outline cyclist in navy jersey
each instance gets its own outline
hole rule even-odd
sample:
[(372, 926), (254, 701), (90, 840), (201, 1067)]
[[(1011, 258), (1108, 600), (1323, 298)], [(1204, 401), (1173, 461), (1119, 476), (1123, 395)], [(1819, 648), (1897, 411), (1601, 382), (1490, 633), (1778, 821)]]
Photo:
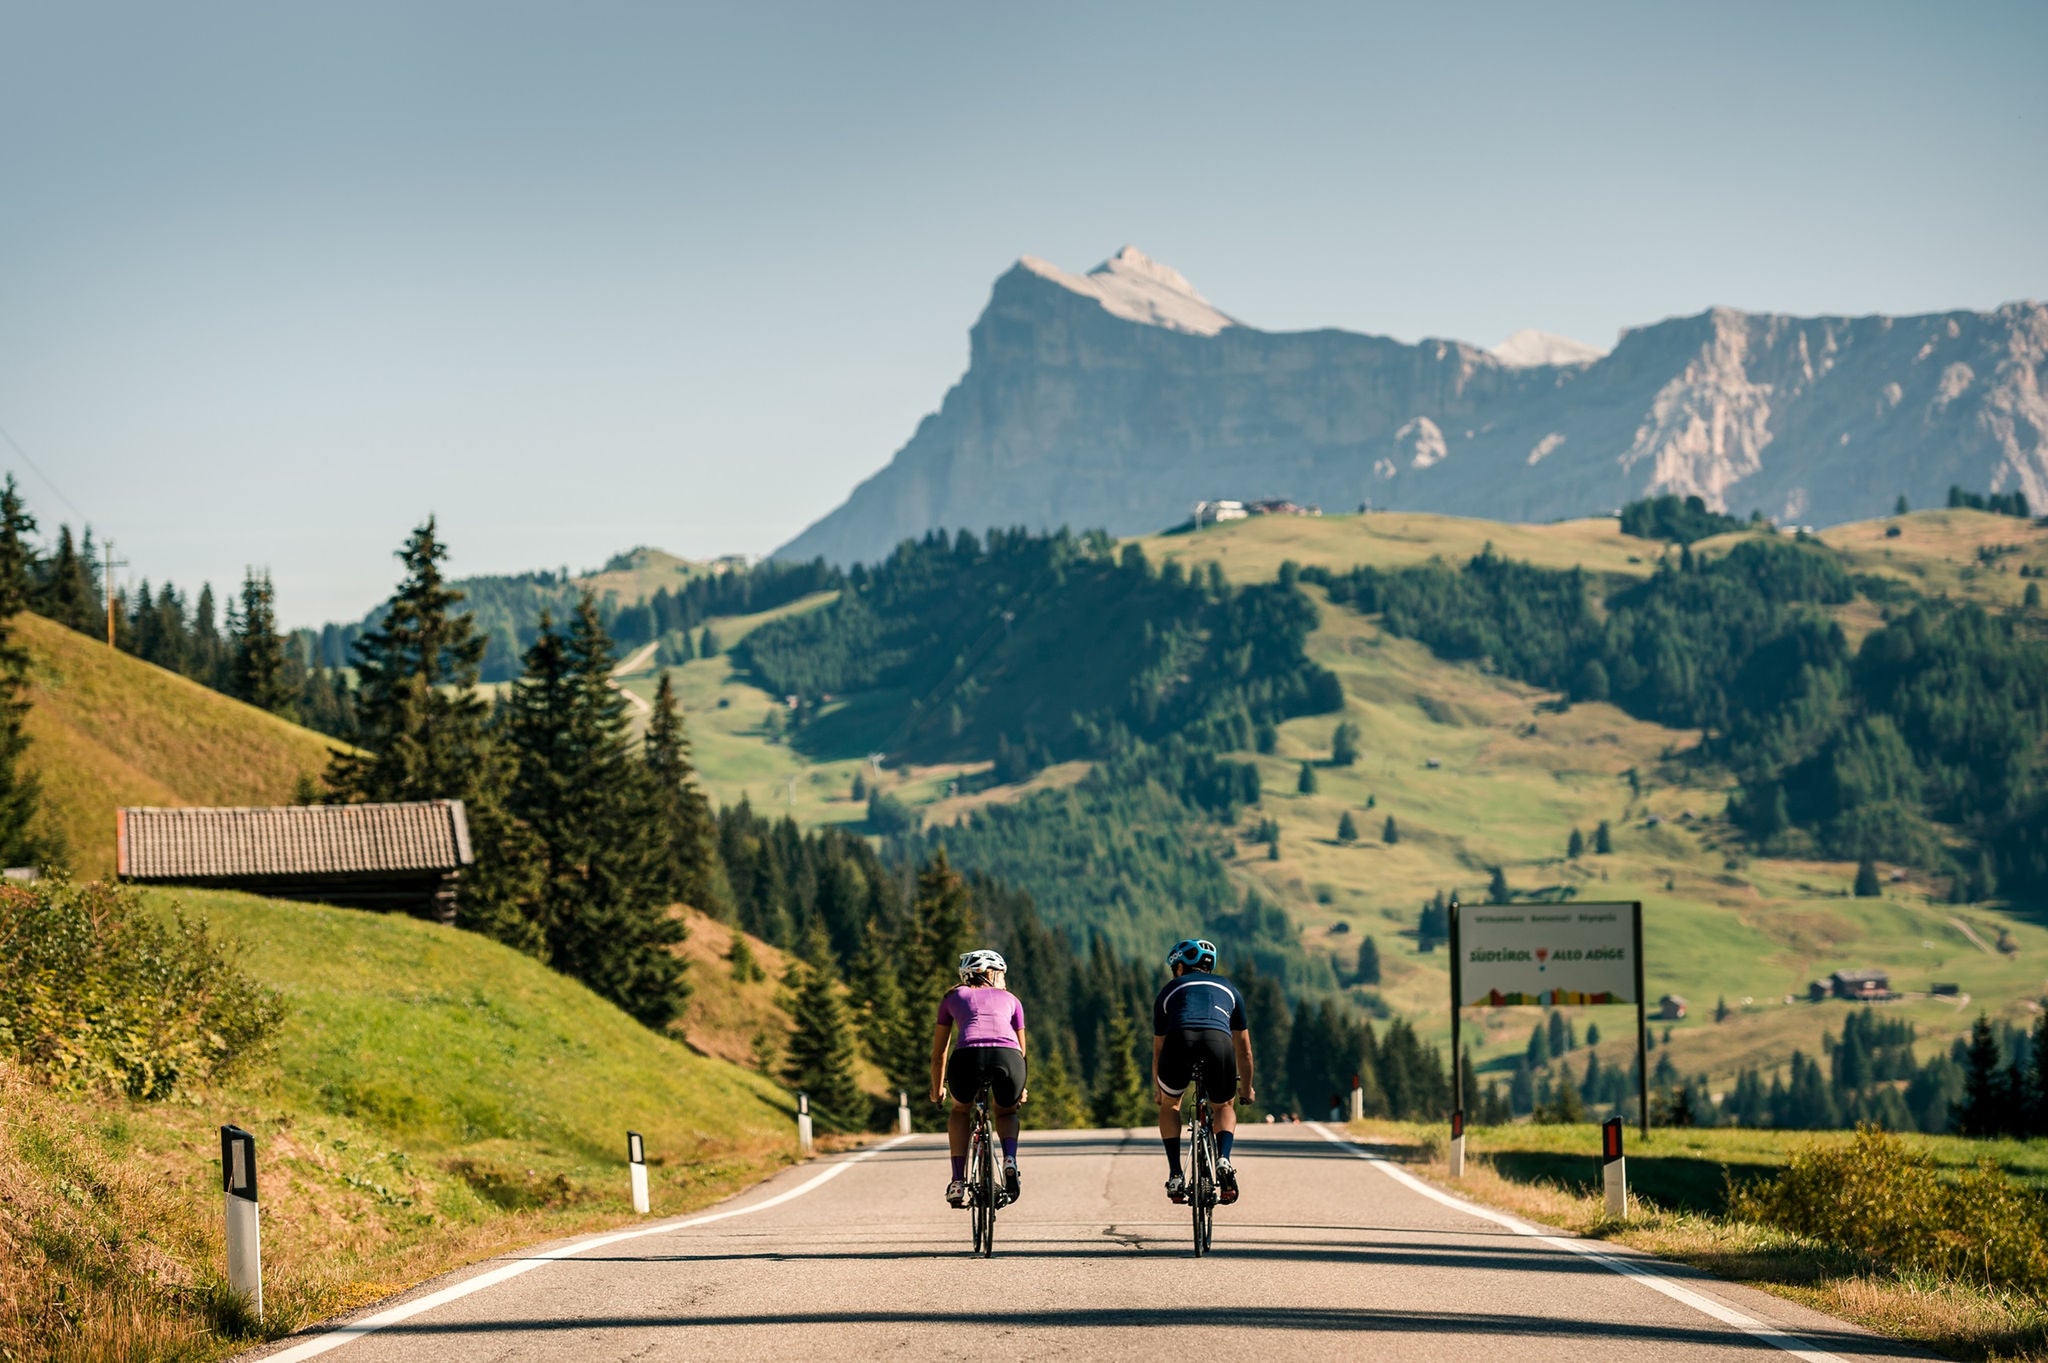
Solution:
[(1153, 1068), (1159, 1112), (1159, 1130), (1170, 1170), (1165, 1192), (1176, 1203), (1185, 1201), (1186, 1189), (1181, 1160), (1181, 1103), (1197, 1059), (1203, 1067), (1203, 1095), (1211, 1105), (1219, 1159), (1217, 1169), (1219, 1200), (1228, 1205), (1240, 1196), (1231, 1157), (1237, 1120), (1235, 1100), (1254, 1101), (1253, 1058), (1243, 997), (1234, 985), (1213, 973), (1217, 958), (1216, 947), (1208, 940), (1186, 939), (1175, 945), (1166, 960), (1175, 977), (1156, 995), (1153, 1019)]

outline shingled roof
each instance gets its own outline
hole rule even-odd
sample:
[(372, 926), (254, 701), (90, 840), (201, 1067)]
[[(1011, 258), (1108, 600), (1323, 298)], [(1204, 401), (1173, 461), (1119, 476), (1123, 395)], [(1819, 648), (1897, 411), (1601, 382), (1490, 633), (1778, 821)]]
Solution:
[(124, 807), (118, 811), (118, 873), (136, 881), (454, 871), (473, 862), (463, 802), (456, 799), (424, 802), (239, 808)]

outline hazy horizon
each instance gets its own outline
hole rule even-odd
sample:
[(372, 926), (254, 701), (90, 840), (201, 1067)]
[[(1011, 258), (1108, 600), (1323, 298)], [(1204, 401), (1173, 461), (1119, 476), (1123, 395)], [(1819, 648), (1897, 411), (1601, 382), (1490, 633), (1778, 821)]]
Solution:
[(0, 126), (34, 131), (0, 143), (0, 422), (47, 477), (0, 446), (46, 530), (87, 519), (130, 563), (122, 578), (230, 590), (248, 563), (271, 568), (290, 624), (356, 618), (390, 590), (398, 543), (429, 511), (440, 515), (457, 574), (595, 565), (637, 543), (695, 557), (770, 551), (829, 510), (892, 455), (965, 368), (967, 331), (995, 278), (1024, 253), (1081, 272), (1128, 242), (1181, 271), (1223, 311), (1269, 331), (1320, 327), (1490, 345), (1527, 326), (1607, 347), (1621, 329), (1719, 306), (1795, 314), (1930, 313), (2048, 297), (2042, 156), (2048, 9), (1738, 5), (1708, 13), (1613, 4), (1564, 10), (1041, 8), (1030, 23), (930, 6), (871, 16), (824, 6), (709, 12), (648, 5), (574, 15), (528, 6), (48, 10), (0, 5)]

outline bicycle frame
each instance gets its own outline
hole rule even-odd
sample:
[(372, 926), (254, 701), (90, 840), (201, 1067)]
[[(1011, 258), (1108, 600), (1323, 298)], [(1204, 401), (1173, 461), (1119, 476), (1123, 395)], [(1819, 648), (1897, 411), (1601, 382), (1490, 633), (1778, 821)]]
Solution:
[(968, 1157), (968, 1192), (972, 1216), (973, 1252), (980, 1257), (992, 1257), (995, 1219), (1002, 1195), (996, 1172), (995, 1141), (992, 1118), (992, 1089), (985, 1083), (975, 1099)]
[(1212, 1243), (1214, 1209), (1218, 1199), (1217, 1158), (1213, 1126), (1213, 1113), (1202, 1086), (1203, 1078), (1201, 1064), (1193, 1064), (1188, 1090), (1194, 1097), (1193, 1111), (1189, 1114), (1192, 1133), (1188, 1200), (1192, 1210), (1194, 1253), (1199, 1257), (1209, 1252)]

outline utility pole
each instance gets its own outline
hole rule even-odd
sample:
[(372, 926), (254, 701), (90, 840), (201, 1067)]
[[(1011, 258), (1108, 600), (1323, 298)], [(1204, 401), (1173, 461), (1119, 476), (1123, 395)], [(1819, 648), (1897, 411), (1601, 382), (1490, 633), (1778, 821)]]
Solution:
[(104, 543), (104, 566), (101, 585), (106, 605), (106, 635), (109, 648), (114, 648), (116, 643), (116, 593), (114, 589), (113, 573), (115, 568), (128, 566), (127, 561), (118, 561), (113, 558), (114, 542), (109, 538)]

